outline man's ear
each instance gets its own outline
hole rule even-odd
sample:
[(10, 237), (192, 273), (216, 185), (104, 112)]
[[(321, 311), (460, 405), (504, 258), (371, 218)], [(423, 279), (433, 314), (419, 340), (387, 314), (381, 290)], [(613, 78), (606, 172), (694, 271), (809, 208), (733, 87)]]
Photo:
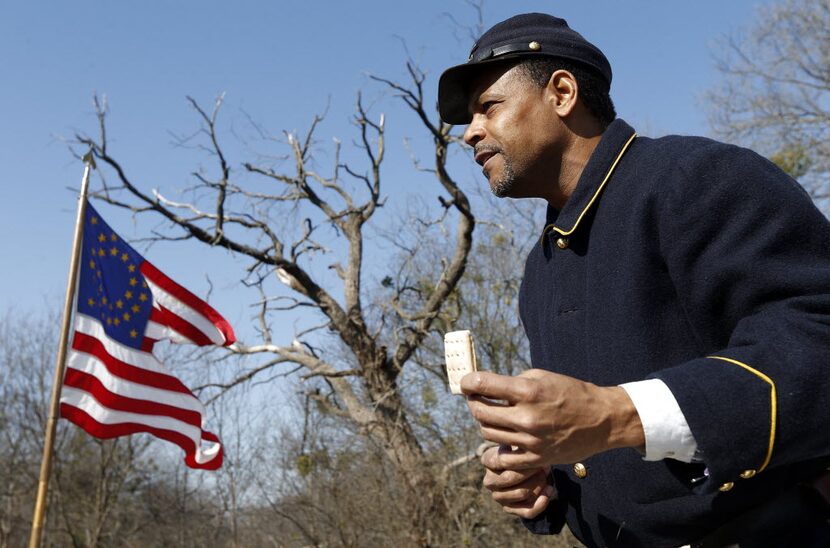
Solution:
[(551, 76), (546, 87), (546, 97), (552, 107), (553, 107), (560, 118), (568, 117), (574, 109), (576, 105), (579, 91), (577, 82), (573, 74), (566, 70), (561, 69), (554, 72)]

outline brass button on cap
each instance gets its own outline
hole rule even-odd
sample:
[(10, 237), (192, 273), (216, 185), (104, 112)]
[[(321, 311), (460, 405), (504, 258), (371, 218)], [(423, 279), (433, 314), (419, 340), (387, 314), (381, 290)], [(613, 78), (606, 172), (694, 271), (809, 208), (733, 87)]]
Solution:
[(749, 479), (755, 476), (757, 472), (756, 470), (752, 469), (748, 469), (740, 473), (740, 477), (743, 479)]
[(533, 51), (539, 51), (541, 48), (541, 44), (536, 41), (532, 41), (528, 44), (528, 48)]
[(586, 466), (582, 463), (576, 463), (573, 467), (574, 474), (580, 479), (584, 479), (588, 474)]
[(734, 482), (727, 482), (725, 483), (719, 487), (719, 491), (724, 492), (730, 491), (734, 486)]
[(561, 237), (556, 240), (556, 245), (561, 249), (567, 249), (569, 245), (569, 239), (567, 238)]

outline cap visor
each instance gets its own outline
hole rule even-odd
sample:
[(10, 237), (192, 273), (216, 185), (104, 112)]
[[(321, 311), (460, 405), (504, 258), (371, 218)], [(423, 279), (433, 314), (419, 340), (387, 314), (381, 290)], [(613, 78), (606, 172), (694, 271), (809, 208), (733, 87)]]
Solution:
[(439, 80), (438, 93), (438, 101), (439, 113), (443, 121), (448, 124), (459, 125), (469, 124), (471, 120), (469, 88), (477, 74), (494, 63), (506, 61), (520, 57), (519, 55), (506, 55), (483, 60), (476, 63), (467, 63), (452, 67), (443, 72)]

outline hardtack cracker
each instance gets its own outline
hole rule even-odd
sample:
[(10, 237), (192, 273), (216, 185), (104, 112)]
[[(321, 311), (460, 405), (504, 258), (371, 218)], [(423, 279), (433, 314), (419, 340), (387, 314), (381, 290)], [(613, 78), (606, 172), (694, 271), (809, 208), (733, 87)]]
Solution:
[(469, 330), (463, 330), (446, 333), (444, 337), (445, 355), (446, 366), (450, 389), (452, 394), (461, 394), (460, 384), (460, 379), (466, 374), (477, 370), (475, 350), (472, 334)]

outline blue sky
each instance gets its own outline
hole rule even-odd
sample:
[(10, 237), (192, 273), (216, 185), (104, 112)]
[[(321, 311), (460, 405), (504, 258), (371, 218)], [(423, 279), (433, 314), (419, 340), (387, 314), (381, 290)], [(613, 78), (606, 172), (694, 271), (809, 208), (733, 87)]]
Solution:
[[(92, 93), (106, 94), (110, 107), (110, 147), (142, 189), (158, 188), (171, 195), (191, 182), (189, 175), (206, 158), (174, 146), (172, 134), (185, 135), (197, 129), (197, 120), (185, 101), (188, 94), (207, 105), (221, 92), (227, 93), (222, 119), (224, 130), (237, 132), (249, 115), (273, 131), (306, 129), (314, 114), (329, 110), (319, 138), (351, 140), (349, 120), (357, 91), (363, 90), (375, 113), (386, 112), (389, 131), (388, 192), (399, 198), (416, 191), (406, 175), (411, 172), (403, 139), (413, 122), (383, 90), (369, 81), (367, 72), (401, 80), (406, 50), (428, 73), (427, 90), (432, 98), (441, 69), (465, 61), (471, 42), (447, 18), (473, 23), (475, 13), (461, 0), (407, 2), (303, 0), (241, 1), (113, 2), (109, 1), (27, 2), (7, 1), (0, 10), (0, 160), (3, 198), (0, 202), (0, 251), (4, 265), (0, 290), (0, 310), (36, 312), (47, 306), (60, 306), (66, 275), (75, 203), (70, 187), (78, 186), (83, 166), (71, 157), (61, 139), (77, 131), (95, 133)], [(516, 1), (484, 3), (485, 27), (521, 11), (543, 11), (566, 18), (573, 27), (604, 50), (614, 69), (612, 92), (619, 115), (647, 135), (708, 133), (701, 93), (719, 81), (711, 59), (716, 38), (749, 25), (761, 0), (676, 2), (606, 0), (593, 2)], [(214, 303), (233, 322), (247, 322), (246, 298), (239, 298), (238, 269), (232, 257), (193, 244), (153, 246), (145, 256), (177, 280), (202, 295), (207, 289), (206, 274), (215, 282)], [(156, 225), (144, 218), (135, 220), (100, 203), (99, 211), (126, 237), (144, 236)], [(469, 169), (470, 182), (481, 178), (477, 169)]]

